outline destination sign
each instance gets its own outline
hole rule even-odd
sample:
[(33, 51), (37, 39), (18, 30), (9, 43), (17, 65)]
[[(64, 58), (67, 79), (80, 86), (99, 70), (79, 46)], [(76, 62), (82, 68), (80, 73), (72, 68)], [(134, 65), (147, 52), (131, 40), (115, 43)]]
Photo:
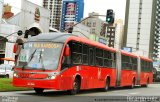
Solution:
[(38, 42), (40, 43), (37, 42), (35, 43), (28, 43), (23, 46), (26, 48), (59, 48), (60, 46), (60, 44), (58, 43), (44, 43)]

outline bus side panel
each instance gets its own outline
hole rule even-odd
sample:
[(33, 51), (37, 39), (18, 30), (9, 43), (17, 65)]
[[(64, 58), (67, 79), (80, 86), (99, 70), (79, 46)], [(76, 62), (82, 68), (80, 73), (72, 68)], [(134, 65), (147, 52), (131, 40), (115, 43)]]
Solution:
[(91, 73), (94, 73), (92, 72), (93, 70), (92, 71), (93, 67), (89, 66), (81, 66), (81, 70), (78, 72), (81, 76), (81, 89), (86, 89), (93, 88), (93, 79), (94, 79)]
[(88, 88), (96, 88), (100, 85), (98, 85), (99, 83), (99, 79), (100, 75), (99, 77), (99, 71), (98, 67), (92, 67), (92, 69), (90, 69), (89, 73), (90, 71), (90, 77), (94, 78), (93, 79), (92, 81), (93, 85), (92, 83), (93, 86)]
[[(87, 66), (75, 66), (70, 68), (69, 68), (64, 71), (61, 76), (61, 89), (64, 90), (68, 90), (73, 89), (73, 84), (76, 76), (80, 76), (81, 78), (81, 89), (86, 89), (93, 88), (93, 80), (91, 80), (95, 78), (91, 78), (90, 74), (91, 72), (89, 70), (90, 68)], [(93, 73), (95, 72), (92, 72), (92, 74)]]
[(111, 77), (110, 78), (110, 85), (111, 87), (115, 87), (116, 85), (116, 69), (114, 68), (102, 68), (102, 69), (101, 73), (102, 71), (101, 76), (103, 77), (101, 77), (103, 81), (103, 83), (101, 87), (104, 87), (106, 80), (107, 76)]
[(119, 86), (126, 86), (127, 85), (127, 81), (128, 71), (124, 70), (121, 70), (121, 85)]
[(153, 82), (153, 73), (151, 72), (141, 72), (141, 79), (140, 84), (143, 85), (147, 84), (148, 79), (149, 77), (149, 84), (152, 84)]
[(150, 72), (149, 75), (149, 84), (152, 84), (153, 82), (153, 72)]
[(131, 86), (133, 81), (133, 79), (134, 77), (136, 82), (137, 77), (137, 73), (135, 71), (129, 70), (122, 70), (122, 71), (121, 75), (122, 73), (121, 80), (121, 86)]
[(140, 83), (141, 85), (145, 85), (147, 81), (147, 79), (149, 76), (149, 74), (145, 72), (141, 72), (141, 78)]

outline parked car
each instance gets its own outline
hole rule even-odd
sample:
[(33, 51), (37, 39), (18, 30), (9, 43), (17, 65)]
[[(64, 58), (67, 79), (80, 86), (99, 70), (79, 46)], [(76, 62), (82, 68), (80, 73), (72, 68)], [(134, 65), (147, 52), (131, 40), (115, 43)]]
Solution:
[(160, 82), (160, 67), (155, 66), (153, 69), (153, 80), (157, 82), (157, 81)]
[(0, 77), (3, 78), (1, 77), (6, 78), (12, 78), (13, 76), (13, 66), (8, 64), (1, 64), (0, 67)]

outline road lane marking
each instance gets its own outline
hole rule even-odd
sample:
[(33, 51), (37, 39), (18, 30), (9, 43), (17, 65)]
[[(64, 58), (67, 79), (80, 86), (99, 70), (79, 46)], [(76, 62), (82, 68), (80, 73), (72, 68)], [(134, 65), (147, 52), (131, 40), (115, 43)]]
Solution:
[(137, 93), (127, 93), (133, 95), (139, 94), (139, 92), (135, 92)]

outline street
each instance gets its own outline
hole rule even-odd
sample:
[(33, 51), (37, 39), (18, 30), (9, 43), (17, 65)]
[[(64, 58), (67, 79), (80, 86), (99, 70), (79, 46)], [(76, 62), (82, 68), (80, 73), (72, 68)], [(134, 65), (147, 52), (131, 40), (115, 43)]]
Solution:
[[(43, 95), (36, 95), (34, 91), (24, 91), (6, 92), (1, 92), (0, 94), (2, 102), (72, 102), (70, 101), (75, 102), (73, 101), (79, 102), (83, 102), (104, 101), (108, 101), (102, 99), (106, 98), (112, 99), (107, 102), (113, 101), (111, 100), (114, 99), (119, 98), (115, 101), (119, 101), (119, 99), (123, 99), (123, 98), (127, 99), (128, 97), (141, 96), (149, 97), (153, 96), (155, 97), (160, 96), (160, 84), (152, 84), (151, 86), (150, 84), (148, 88), (142, 87), (137, 87), (133, 89), (125, 88), (113, 88), (111, 89), (107, 92), (101, 92), (97, 89), (92, 90), (88, 90), (80, 91), (80, 93), (76, 95), (67, 95), (69, 94), (65, 91), (51, 91), (49, 90), (45, 91)], [(158, 98), (158, 101), (154, 101), (156, 102), (160, 101)], [(124, 102), (124, 101), (125, 100), (121, 101)]]

